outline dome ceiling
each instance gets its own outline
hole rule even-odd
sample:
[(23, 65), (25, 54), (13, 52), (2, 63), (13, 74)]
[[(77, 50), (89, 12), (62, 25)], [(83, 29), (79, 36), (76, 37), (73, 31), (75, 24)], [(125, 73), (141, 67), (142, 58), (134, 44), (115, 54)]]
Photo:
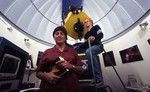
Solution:
[[(50, 43), (54, 43), (52, 36), (53, 29), (57, 26), (62, 24), (62, 19), (64, 15), (64, 10), (63, 10), (65, 6), (71, 4), (76, 6), (77, 4), (77, 7), (82, 6), (83, 6), (83, 11), (93, 19), (94, 23), (100, 25), (104, 34), (104, 36), (103, 41), (108, 40), (117, 35), (123, 32), (129, 27), (141, 18), (145, 13), (149, 11), (150, 7), (150, 0), (69, 0), (65, 3), (66, 0), (0, 0), (0, 9), (1, 13), (17, 26), (23, 30), (20, 31), (23, 31), (33, 36), (34, 37), (46, 42)], [(72, 38), (69, 38), (68, 42), (74, 42)]]

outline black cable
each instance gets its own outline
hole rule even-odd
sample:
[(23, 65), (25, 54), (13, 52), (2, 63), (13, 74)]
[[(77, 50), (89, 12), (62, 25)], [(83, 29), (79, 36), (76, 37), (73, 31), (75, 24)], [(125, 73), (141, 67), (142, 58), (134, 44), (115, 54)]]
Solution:
[(113, 6), (111, 8), (105, 15), (95, 22), (94, 23), (94, 24), (100, 21), (109, 14), (119, 1), (120, 0), (117, 0)]
[(50, 22), (58, 26), (60, 25), (52, 21), (43, 14), (36, 6), (33, 2), (34, 1), (30, 0), (35, 9), (45, 18)]
[(104, 52), (107, 56), (107, 57), (109, 60), (109, 62), (114, 70), (122, 85), (125, 90), (126, 90), (126, 87), (120, 76), (114, 66), (112, 62), (111, 61), (109, 54), (108, 55), (104, 48), (103, 47)]

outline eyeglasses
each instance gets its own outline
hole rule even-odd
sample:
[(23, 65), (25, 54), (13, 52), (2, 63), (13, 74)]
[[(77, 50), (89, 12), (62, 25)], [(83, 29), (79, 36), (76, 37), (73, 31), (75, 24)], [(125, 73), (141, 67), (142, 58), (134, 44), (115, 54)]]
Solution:
[(83, 22), (85, 23), (84, 24), (91, 21), (88, 20)]

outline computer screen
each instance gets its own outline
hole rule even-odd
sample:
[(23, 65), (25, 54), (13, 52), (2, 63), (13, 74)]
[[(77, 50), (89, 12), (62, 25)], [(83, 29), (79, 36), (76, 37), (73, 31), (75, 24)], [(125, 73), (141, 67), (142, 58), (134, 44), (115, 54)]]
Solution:
[(5, 53), (3, 57), (2, 61), (0, 65), (0, 78), (12, 78), (16, 77), (18, 70), (21, 60), (20, 58), (10, 54), (6, 53)]

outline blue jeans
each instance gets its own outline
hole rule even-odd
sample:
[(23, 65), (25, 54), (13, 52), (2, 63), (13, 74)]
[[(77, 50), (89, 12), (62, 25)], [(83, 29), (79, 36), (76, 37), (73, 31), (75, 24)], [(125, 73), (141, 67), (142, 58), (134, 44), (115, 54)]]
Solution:
[(90, 75), (94, 76), (93, 75), (93, 71), (92, 71), (94, 68), (95, 79), (96, 81), (100, 81), (98, 80), (103, 81), (101, 69), (100, 62), (98, 55), (99, 54), (102, 52), (103, 52), (103, 46), (99, 45), (94, 45), (92, 46), (91, 47), (92, 56), (93, 62), (93, 66), (94, 66), (92, 70), (92, 65), (90, 53), (90, 50), (89, 47), (86, 51), (86, 57), (84, 57), (88, 60), (87, 65), (88, 63), (88, 68)]

